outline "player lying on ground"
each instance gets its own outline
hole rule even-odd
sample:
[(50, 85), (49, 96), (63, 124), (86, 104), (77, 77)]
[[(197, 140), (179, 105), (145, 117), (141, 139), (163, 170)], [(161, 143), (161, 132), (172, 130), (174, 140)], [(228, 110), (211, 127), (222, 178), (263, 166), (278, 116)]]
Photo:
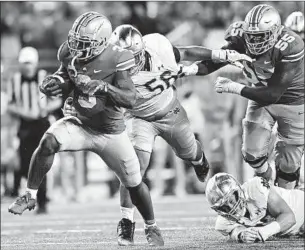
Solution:
[[(135, 104), (132, 109), (127, 109), (132, 118), (127, 122), (130, 126), (130, 136), (140, 162), (142, 177), (147, 169), (156, 136), (160, 136), (171, 145), (177, 156), (186, 161), (193, 166), (199, 180), (203, 182), (209, 170), (209, 166), (200, 144), (196, 139), (191, 129), (187, 115), (177, 98), (174, 84), (177, 78), (183, 75), (187, 75), (194, 70), (192, 66), (183, 68), (177, 65), (177, 62), (184, 60), (194, 61), (207, 60), (211, 59), (219, 61), (227, 61), (234, 62), (247, 59), (247, 56), (224, 50), (211, 50), (197, 46), (181, 47), (179, 48), (173, 47), (167, 38), (159, 34), (152, 34), (142, 37), (141, 33), (131, 25), (122, 25), (116, 28), (111, 39), (111, 43), (129, 50), (134, 54), (136, 62), (136, 66), (131, 69), (132, 79), (135, 85), (137, 94), (137, 99)], [(134, 220), (134, 209), (130, 197), (129, 192), (122, 184), (120, 190), (122, 219), (118, 225), (118, 241), (119, 245), (129, 245), (133, 243), (135, 225)], [(78, 114), (71, 113), (73, 116)], [(68, 108), (72, 110), (73, 106)]]
[(225, 173), (218, 173), (209, 180), (206, 187), (206, 196), (211, 208), (215, 210), (218, 214), (215, 227), (217, 231), (230, 238), (237, 242), (243, 243), (264, 242), (272, 236), (277, 235), (299, 235), (304, 237), (304, 192), (296, 189), (289, 190), (270, 185), (267, 180), (261, 177), (255, 177), (246, 182), (241, 186), (233, 176)]
[[(145, 232), (149, 245), (156, 246), (165, 245), (160, 230), (156, 225), (150, 194), (148, 188), (142, 181), (139, 162), (136, 154), (127, 134), (122, 108), (130, 108), (134, 105), (136, 97), (134, 84), (130, 78), (128, 70), (136, 64), (131, 52), (107, 43), (113, 31), (111, 25), (107, 18), (96, 12), (88, 12), (76, 19), (68, 36), (68, 40), (60, 48), (58, 52), (58, 59), (61, 63), (60, 69), (53, 75), (45, 79), (40, 89), (47, 95), (62, 94), (61, 84), (69, 84), (73, 91), (73, 105), (81, 116), (77, 117), (69, 116), (59, 120), (50, 127), (41, 140), (40, 144), (32, 156), (26, 193), (9, 206), (9, 212), (16, 214), (21, 214), (27, 209), (31, 210), (35, 207), (37, 190), (43, 178), (51, 168), (56, 153), (63, 151), (73, 151), (88, 150), (98, 154), (115, 173), (125, 187), (129, 190), (132, 202), (137, 207), (145, 222)], [(98, 95), (94, 94), (97, 86), (99, 86)]]
[[(237, 22), (231, 25), (227, 31), (225, 38), (229, 43), (222, 49), (232, 49), (250, 56), (254, 62), (243, 61), (243, 73), (250, 86), (246, 86), (223, 77), (217, 78), (215, 88), (217, 92), (237, 94), (249, 99), (246, 115), (243, 121), (243, 144), (242, 151), (244, 159), (255, 171), (258, 176), (262, 176), (268, 179), (272, 176), (271, 168), (267, 165), (268, 151), (272, 129), (275, 123), (278, 122), (278, 141), (275, 148), (276, 152), (276, 181), (280, 187), (294, 188), (298, 183), (301, 159), (304, 149), (304, 43), (300, 36), (283, 26), (278, 12), (271, 6), (263, 4), (255, 6), (247, 15), (244, 22)], [(208, 74), (226, 65), (225, 63), (217, 64), (210, 62), (198, 65), (198, 74)]]

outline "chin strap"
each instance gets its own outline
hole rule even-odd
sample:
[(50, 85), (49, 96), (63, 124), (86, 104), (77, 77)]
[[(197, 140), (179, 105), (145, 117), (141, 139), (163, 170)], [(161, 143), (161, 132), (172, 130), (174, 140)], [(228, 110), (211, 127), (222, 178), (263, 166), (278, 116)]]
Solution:
[(78, 52), (77, 55), (74, 56), (71, 61), (71, 68), (70, 68), (74, 73), (74, 77), (78, 76), (77, 75), (77, 71), (74, 64), (75, 64), (75, 60), (81, 56), (82, 56), (83, 53), (82, 52)]

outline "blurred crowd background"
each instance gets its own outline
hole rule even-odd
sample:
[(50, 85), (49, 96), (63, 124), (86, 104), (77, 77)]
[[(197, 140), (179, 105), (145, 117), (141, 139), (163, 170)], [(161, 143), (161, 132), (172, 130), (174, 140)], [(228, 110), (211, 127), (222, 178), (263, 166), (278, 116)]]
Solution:
[[(106, 15), (112, 23), (114, 28), (120, 24), (127, 23), (134, 25), (141, 31), (143, 35), (157, 32), (167, 36), (174, 45), (203, 45), (210, 48), (220, 48), (224, 43), (223, 37), (225, 30), (233, 21), (242, 20), (250, 9), (260, 2), (104, 2), (1, 2), (1, 173), (2, 183), (1, 192), (2, 196), (13, 196), (14, 174), (20, 167), (21, 163), (17, 153), (20, 145), (18, 137), (19, 118), (10, 114), (7, 110), (7, 90), (14, 72), (18, 71), (18, 55), (21, 48), (30, 45), (39, 51), (39, 67), (51, 73), (57, 69), (58, 65), (56, 58), (57, 49), (67, 38), (68, 31), (76, 17), (89, 10), (94, 10)], [(206, 154), (211, 163), (214, 172), (226, 171), (236, 176), (241, 182), (251, 174), (251, 168), (243, 164), (241, 153), (241, 123), (246, 107), (246, 100), (234, 95), (220, 95), (215, 93), (213, 89), (213, 83), (218, 75), (226, 76), (238, 80), (243, 81), (240, 69), (228, 66), (227, 67), (206, 77), (191, 77), (177, 81), (177, 90), (183, 105), (187, 111), (194, 131), (198, 139), (203, 143)], [(59, 196), (69, 200), (81, 201), (95, 198), (117, 196), (118, 182), (115, 177), (98, 157), (92, 153), (84, 152), (76, 153), (60, 153), (55, 162), (56, 166), (48, 176), (49, 198), (55, 201)], [(184, 195), (204, 192), (204, 187), (197, 181), (192, 170), (187, 168), (173, 153), (171, 149), (163, 140), (157, 139), (147, 176), (148, 183), (155, 196), (166, 195)], [(304, 11), (304, 2), (269, 2), (281, 13), (282, 21), (293, 11)], [(59, 118), (62, 114), (60, 108), (51, 115), (53, 120)], [(58, 191), (62, 195), (55, 195)]]

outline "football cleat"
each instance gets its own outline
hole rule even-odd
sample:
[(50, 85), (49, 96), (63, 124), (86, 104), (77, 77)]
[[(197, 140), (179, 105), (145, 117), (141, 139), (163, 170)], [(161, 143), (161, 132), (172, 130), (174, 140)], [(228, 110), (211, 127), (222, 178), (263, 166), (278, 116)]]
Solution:
[(207, 160), (204, 155), (203, 163), (199, 165), (195, 165), (191, 163), (193, 168), (194, 168), (196, 174), (198, 179), (200, 182), (204, 182), (205, 181), (208, 174), (209, 170), (210, 169), (209, 164)]
[(34, 209), (36, 204), (36, 199), (33, 199), (31, 196), (30, 192), (26, 192), (25, 194), (17, 198), (16, 201), (11, 204), (8, 209), (9, 212), (14, 214), (18, 214), (20, 215), (27, 209), (30, 211)]
[(118, 241), (118, 245), (122, 246), (126, 246), (133, 245), (134, 243), (134, 238), (135, 222), (132, 223), (130, 220), (123, 218), (118, 224), (117, 229)]
[(145, 232), (146, 238), (148, 242), (149, 246), (164, 246), (164, 241), (161, 232), (160, 228), (156, 226), (150, 226), (147, 228), (145, 228)]

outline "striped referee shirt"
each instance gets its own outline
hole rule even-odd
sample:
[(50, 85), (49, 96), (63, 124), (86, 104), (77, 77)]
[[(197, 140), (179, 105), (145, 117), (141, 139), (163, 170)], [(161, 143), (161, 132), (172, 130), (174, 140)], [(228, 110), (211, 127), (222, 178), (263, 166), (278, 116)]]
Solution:
[[(44, 94), (39, 91), (39, 83), (43, 81), (47, 74), (46, 70), (38, 70), (34, 77), (30, 79), (24, 77), (20, 72), (16, 72), (13, 76), (11, 80), (8, 85), (8, 91), (9, 105), (12, 104), (22, 108), (26, 111), (35, 114), (39, 113), (40, 114), (42, 113), (41, 110), (45, 110), (48, 104), (48, 98)], [(47, 116), (47, 114), (44, 115), (39, 118), (43, 118)]]

